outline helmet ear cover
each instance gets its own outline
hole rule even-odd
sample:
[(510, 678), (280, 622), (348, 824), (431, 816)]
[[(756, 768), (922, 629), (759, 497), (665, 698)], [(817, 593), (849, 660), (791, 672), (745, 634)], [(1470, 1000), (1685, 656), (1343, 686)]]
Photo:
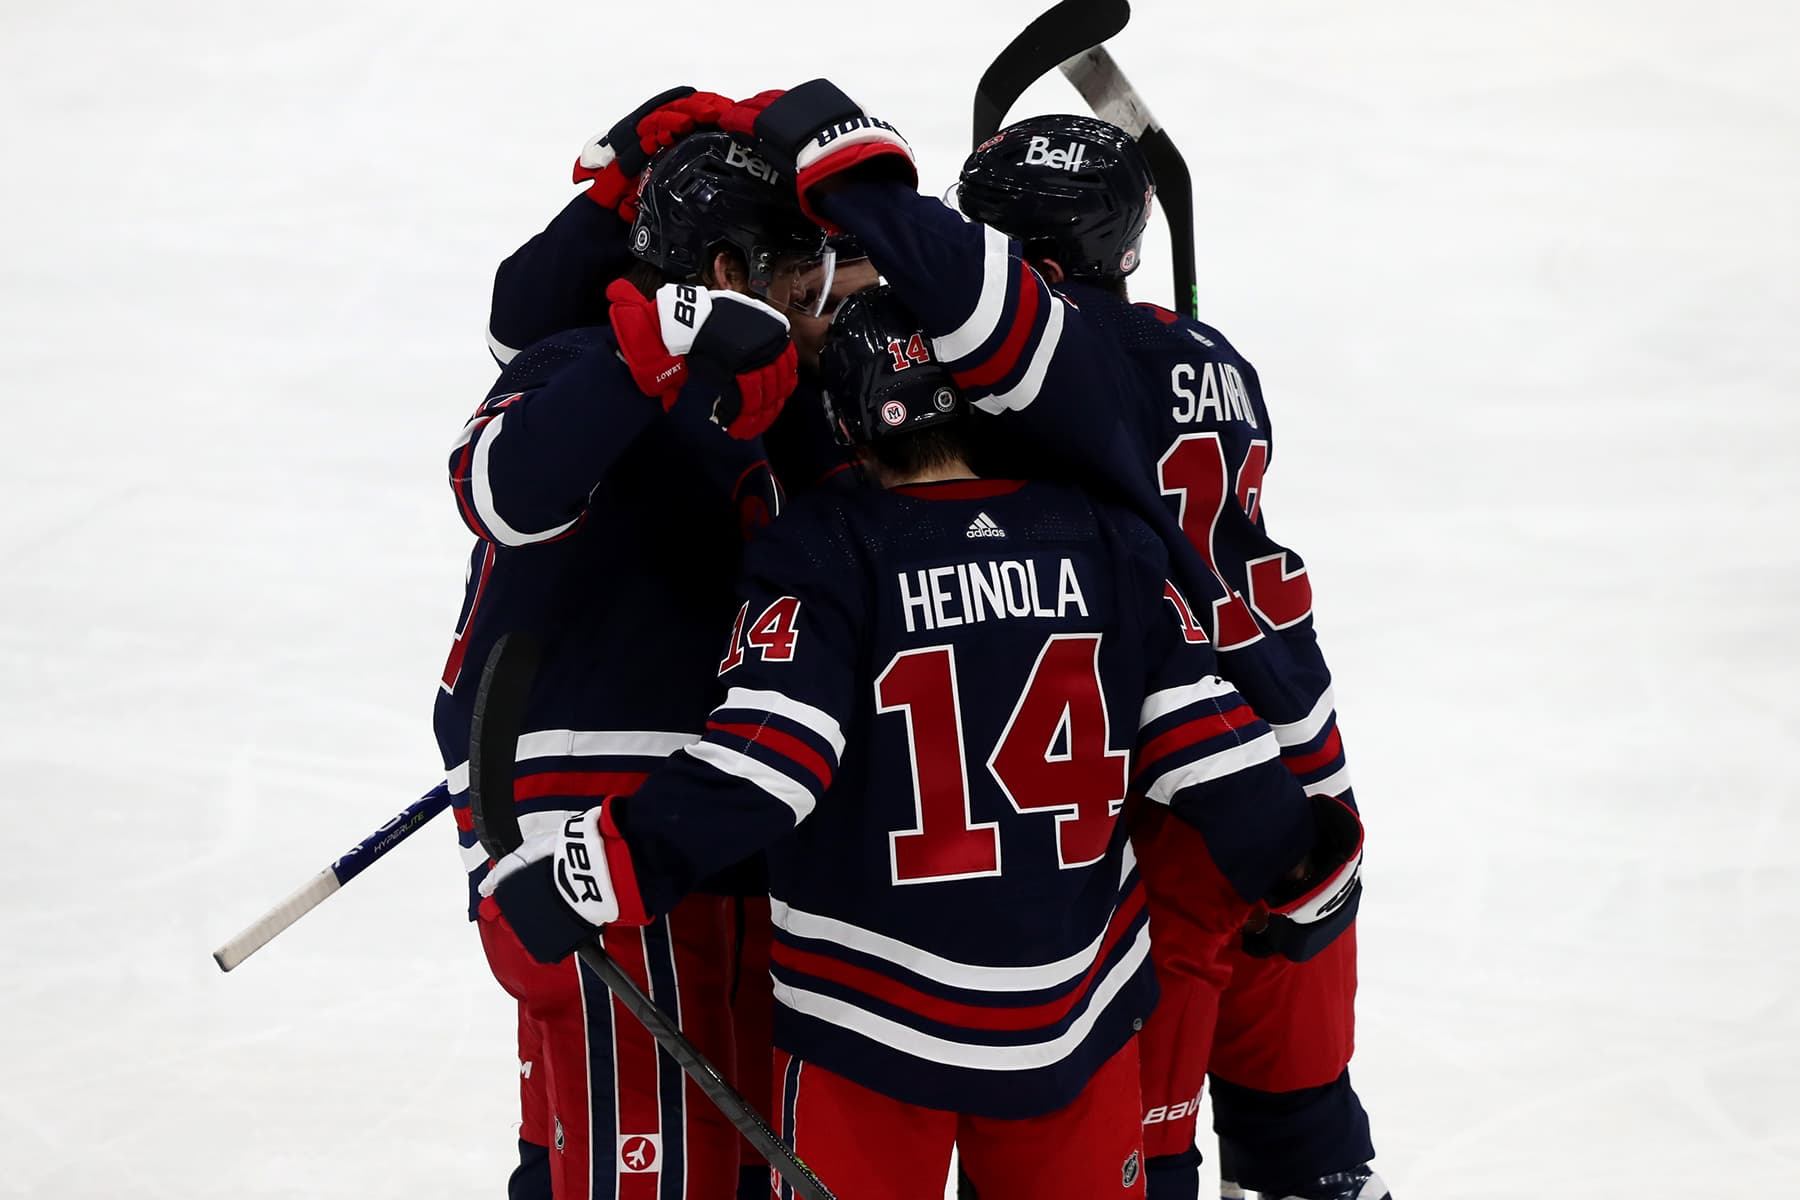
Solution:
[(885, 284), (859, 292), (844, 301), (833, 320), (821, 352), (821, 372), (827, 417), (841, 444), (857, 446), (942, 425), (959, 417), (966, 410), (962, 394), (913, 316)]
[(783, 259), (816, 260), (825, 252), (825, 233), (803, 215), (790, 188), (783, 187), (780, 174), (761, 157), (752, 138), (722, 133), (697, 133), (686, 138), (654, 159), (641, 178), (639, 210), (629, 237), (632, 255), (678, 280), (697, 280), (723, 248), (733, 250), (742, 259), (751, 291), (766, 296)]

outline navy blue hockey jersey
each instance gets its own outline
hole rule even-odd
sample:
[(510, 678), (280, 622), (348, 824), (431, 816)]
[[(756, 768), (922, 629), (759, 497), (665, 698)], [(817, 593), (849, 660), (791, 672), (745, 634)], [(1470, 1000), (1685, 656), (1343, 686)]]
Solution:
[(670, 413), (636, 389), (609, 328), (559, 334), (515, 355), (453, 446), (448, 470), (460, 513), (478, 539), (471, 552), (458, 628), (440, 683), (434, 718), (472, 894), (490, 864), (475, 838), (469, 807), (467, 759), (473, 698), (488, 651), (500, 634), (516, 629), (536, 632), (546, 649), (519, 742), (516, 799), (527, 834), (595, 804), (597, 797), (632, 789), (659, 760), (698, 737), (715, 698), (716, 632), (729, 619), (744, 533), (774, 517), (782, 498), (757, 441), (734, 441), (707, 419), (711, 397), (684, 395)]
[[(573, 198), (547, 225), (500, 264), (494, 277), (487, 346), (503, 367), (524, 347), (571, 329), (606, 325), (609, 316), (605, 287), (634, 263), (628, 247), (629, 224), (582, 193)], [(769, 462), (783, 487), (795, 492), (833, 478), (840, 485), (847, 482), (848, 453), (835, 443), (823, 413), (816, 382), (804, 375), (779, 418), (762, 438)]]
[(1167, 575), (1164, 546), (1138, 518), (1059, 484), (969, 480), (803, 497), (748, 550), (741, 602), (718, 668), (728, 692), (708, 719), (705, 737), (608, 810), (628, 849), (635, 882), (616, 872), (625, 911), (666, 912), (698, 879), (755, 847), (770, 846), (777, 1046), (908, 1104), (1004, 1118), (1030, 1117), (1066, 1105), (1155, 1002), (1143, 893), (1120, 813), (1128, 793), (1166, 804), (1201, 830), (1222, 874), (1246, 902), (1261, 896), (1312, 847), (1313, 821), (1299, 784), (1281, 767), (1275, 735), (1214, 671), (1213, 654)]
[(934, 348), (979, 411), (1005, 418), (996, 429), (1031, 434), (1036, 448), (1089, 483), (1105, 486), (1156, 527), (1170, 546), (1174, 576), (1201, 606), (1197, 615), (1220, 655), (1221, 669), (1275, 728), (1288, 764), (1312, 794), (1339, 796), (1354, 805), (1337, 725), (1331, 677), (1313, 631), (1310, 583), (1300, 558), (1268, 536), (1262, 486), (1273, 445), (1256, 372), (1216, 330), (1151, 306), (1136, 306), (1096, 288), (1068, 283), (1052, 288), (1024, 262), (1018, 243), (896, 183), (864, 182), (845, 186), (820, 200), (824, 215), (859, 238), (871, 258), (932, 336)]

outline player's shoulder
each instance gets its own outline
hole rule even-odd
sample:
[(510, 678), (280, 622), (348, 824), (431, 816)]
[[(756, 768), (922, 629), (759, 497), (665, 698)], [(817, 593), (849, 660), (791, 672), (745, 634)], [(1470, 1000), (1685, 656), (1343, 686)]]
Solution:
[(611, 353), (617, 346), (610, 328), (603, 326), (592, 326), (567, 330), (552, 334), (532, 344), (513, 357), (503, 369), (490, 391), (490, 396), (528, 391), (545, 385), (560, 372), (592, 352)]
[(750, 546), (751, 561), (790, 572), (816, 573), (840, 582), (854, 577), (862, 570), (871, 528), (879, 528), (870, 511), (872, 500), (881, 494), (872, 487), (815, 487), (787, 500), (779, 516), (757, 534)]
[(1135, 512), (1122, 504), (1105, 500), (1093, 500), (1097, 522), (1114, 543), (1120, 555), (1129, 562), (1142, 568), (1157, 579), (1166, 578), (1169, 573), (1169, 557), (1166, 543), (1150, 524)]

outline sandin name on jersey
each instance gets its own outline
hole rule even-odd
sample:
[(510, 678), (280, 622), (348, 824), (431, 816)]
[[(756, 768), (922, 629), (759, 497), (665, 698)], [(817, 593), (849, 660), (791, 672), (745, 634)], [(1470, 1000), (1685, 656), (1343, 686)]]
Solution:
[(1006, 560), (948, 565), (900, 573), (896, 576), (907, 632), (946, 628), (993, 619), (1028, 618), (1062, 619), (1074, 614), (1086, 617), (1089, 613), (1072, 560), (1063, 557), (1057, 561), (1054, 602), (1046, 604), (1047, 594), (1040, 584), (1036, 561)]

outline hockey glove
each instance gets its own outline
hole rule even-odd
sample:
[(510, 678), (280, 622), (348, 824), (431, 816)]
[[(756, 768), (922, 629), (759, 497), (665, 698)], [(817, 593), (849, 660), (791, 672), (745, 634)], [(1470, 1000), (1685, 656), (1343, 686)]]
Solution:
[(788, 319), (775, 310), (743, 294), (683, 284), (665, 284), (652, 302), (624, 279), (609, 284), (610, 318), (625, 362), (641, 391), (662, 401), (665, 411), (672, 408), (691, 371), (717, 395), (710, 418), (735, 439), (759, 437), (774, 421), (797, 382), (797, 354), (789, 339)]
[(1282, 885), (1270, 896), (1267, 925), (1243, 935), (1243, 948), (1251, 956), (1268, 957), (1278, 954), (1296, 963), (1306, 961), (1327, 947), (1351, 924), (1359, 907), (1362, 885), (1360, 878), (1364, 833), (1358, 814), (1333, 796), (1311, 797), (1318, 837), (1303, 878)]
[(616, 211), (627, 223), (636, 220), (640, 177), (656, 153), (700, 127), (716, 126), (733, 104), (729, 98), (683, 86), (671, 89), (649, 100), (585, 145), (574, 167), (573, 182), (591, 182), (587, 195), (601, 206)]
[(834, 233), (841, 232), (819, 217), (809, 198), (822, 183), (854, 168), (859, 176), (898, 179), (911, 188), (917, 185), (917, 169), (908, 142), (888, 123), (866, 114), (858, 104), (828, 80), (816, 79), (782, 93), (765, 93), (733, 110), (720, 121), (724, 129), (742, 125), (747, 111), (765, 97), (770, 97), (755, 114), (749, 129), (765, 144), (772, 156), (792, 169), (802, 210), (809, 218)]
[(559, 830), (532, 836), (495, 865), (479, 886), (480, 895), (493, 897), (525, 949), (539, 962), (556, 963), (595, 936), (603, 925), (619, 923), (641, 925), (649, 920), (638, 897), (628, 852), (604, 805), (570, 815)]

